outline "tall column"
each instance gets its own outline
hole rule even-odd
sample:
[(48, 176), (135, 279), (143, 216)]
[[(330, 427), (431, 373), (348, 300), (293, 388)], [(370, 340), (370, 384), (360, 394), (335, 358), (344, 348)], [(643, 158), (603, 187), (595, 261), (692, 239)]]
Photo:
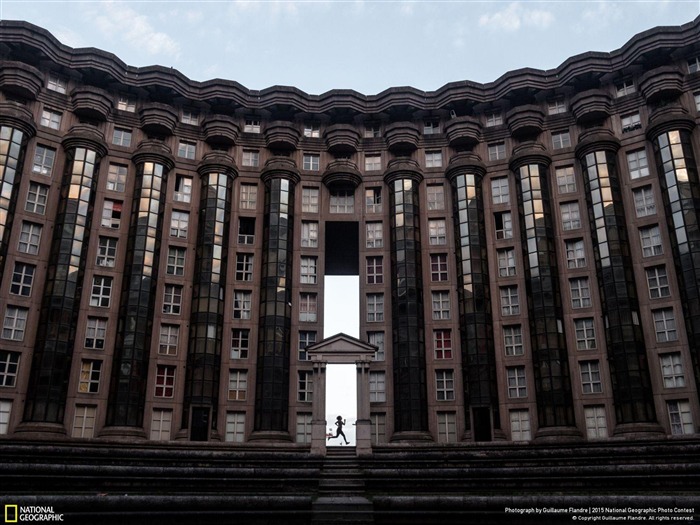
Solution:
[(100, 160), (107, 152), (100, 133), (86, 126), (79, 126), (62, 141), (67, 157), (61, 185), (61, 197), (56, 217), (40, 317), (33, 356), (24, 415), (24, 423), (18, 431), (29, 432), (65, 433), (63, 423), (75, 336), (75, 329), (79, 313), (94, 201), (96, 192)]
[(143, 141), (131, 159), (136, 166), (136, 175), (120, 305), (119, 321), (117, 330), (108, 402), (106, 426), (102, 433), (103, 436), (144, 437), (143, 422), (150, 351), (156, 295), (163, 218), (167, 188), (167, 174), (174, 165), (169, 149), (161, 143), (153, 141)]
[(549, 190), (547, 169), (552, 160), (543, 152), (544, 147), (535, 143), (531, 143), (515, 153), (509, 168), (515, 173), (517, 182), (521, 237), (523, 249), (533, 365), (539, 429), (534, 439), (578, 438), (582, 435), (576, 427), (569, 365), (564, 328)]
[(428, 421), (424, 322), (420, 230), (419, 186), (422, 180), (418, 164), (411, 160), (401, 158), (390, 162), (383, 181), (389, 186), (391, 256), (392, 322), (394, 404), (395, 431), (391, 441), (430, 440)]
[(588, 206), (598, 281), (606, 324), (606, 339), (616, 415), (616, 434), (652, 432), (662, 432), (661, 427), (657, 424), (649, 369), (643, 332), (640, 323), (639, 306), (633, 271), (622, 196), (617, 169), (616, 153), (620, 146), (619, 141), (608, 132), (600, 131), (579, 143), (576, 152), (582, 166)]
[(320, 455), (325, 455), (326, 449), (326, 426), (327, 422), (326, 417), (326, 401), (325, 397), (326, 387), (326, 376), (327, 362), (324, 360), (315, 360), (312, 356), (313, 364), (313, 374), (312, 381), (317, 394), (312, 397), (312, 429), (311, 452)]
[(691, 136), (695, 124), (691, 117), (670, 115), (667, 119), (654, 125), (648, 132), (647, 136), (652, 142), (663, 196), (665, 213), (669, 226), (670, 236), (678, 281), (695, 381), (700, 395), (700, 185), (697, 161), (693, 151)]
[(189, 428), (190, 412), (198, 412), (197, 416), (206, 420), (209, 424), (210, 432), (217, 428), (218, 397), (221, 367), (221, 354), (225, 300), (225, 283), (233, 181), (236, 174), (233, 158), (221, 153), (213, 153), (206, 156), (198, 169), (201, 179), (201, 191), (197, 243), (187, 361), (182, 427)]
[(261, 176), (265, 186), (265, 208), (264, 212), (262, 277), (260, 289), (260, 303), (254, 431), (251, 440), (291, 441), (288, 427), (292, 307), (292, 279), (294, 200), (294, 189), (300, 178), (293, 162), (288, 158), (276, 157), (267, 162)]
[(366, 455), (371, 454), (372, 450), (371, 421), (369, 393), (369, 385), (370, 361), (366, 359), (360, 359), (356, 362), (357, 382), (357, 406), (356, 433), (356, 447), (357, 455)]
[(454, 228), (456, 241), (455, 251), (457, 262), (457, 287), (465, 408), (465, 424), (467, 431), (467, 439), (477, 441), (491, 441), (494, 437), (494, 431), (500, 428), (493, 327), (492, 322), (486, 235), (485, 231), (482, 183), (486, 170), (478, 157), (472, 153), (461, 153), (452, 158), (446, 173), (452, 187)]

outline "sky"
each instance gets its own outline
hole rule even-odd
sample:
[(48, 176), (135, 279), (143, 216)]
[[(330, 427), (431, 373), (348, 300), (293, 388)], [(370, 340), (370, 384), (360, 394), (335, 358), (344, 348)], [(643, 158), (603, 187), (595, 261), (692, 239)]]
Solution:
[(657, 25), (679, 25), (693, 20), (700, 12), (700, 0), (626, 1), (602, 1), (366, 0), (217, 0), (169, 0), (97, 1), (79, 0), (0, 0), (0, 18), (28, 21), (47, 29), (64, 44), (74, 47), (95, 47), (112, 53), (132, 66), (160, 65), (174, 68), (196, 81), (220, 78), (236, 81), (250, 89), (259, 90), (276, 85), (290, 85), (310, 94), (320, 94), (333, 89), (352, 89), (369, 96), (391, 87), (410, 86), (429, 92), (450, 82), (468, 80), (488, 84), (510, 70), (526, 67), (551, 70), (571, 56), (589, 51), (610, 51), (619, 48), (634, 35)]

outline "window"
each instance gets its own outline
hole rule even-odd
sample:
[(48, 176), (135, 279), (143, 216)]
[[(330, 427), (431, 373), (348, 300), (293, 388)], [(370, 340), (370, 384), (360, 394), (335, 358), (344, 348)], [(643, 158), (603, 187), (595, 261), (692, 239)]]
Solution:
[(16, 262), (13, 271), (10, 290), (10, 294), (22, 296), (30, 298), (36, 266), (19, 262)]
[(497, 250), (497, 255), (499, 272), (499, 276), (504, 277), (512, 276), (516, 275), (515, 256), (515, 250), (511, 248)]
[(302, 190), (302, 212), (311, 213), (319, 213), (319, 188), (311, 187), (304, 187)]
[(696, 57), (689, 59), (687, 62), (688, 68), (688, 72), (691, 73), (695, 73), (699, 71), (700, 71), (700, 57)]
[(523, 398), (527, 397), (527, 385), (524, 366), (519, 366), (515, 367), (506, 367), (507, 377), (508, 398)]
[(384, 332), (368, 332), (368, 342), (373, 345), (377, 347), (374, 357), (374, 361), (385, 361), (385, 336)]
[(245, 401), (247, 398), (247, 390), (248, 386), (247, 377), (247, 370), (235, 370), (229, 370), (228, 397), (228, 401)]
[(436, 282), (442, 282), (448, 280), (447, 258), (447, 254), (434, 254), (430, 255), (431, 271), (431, 281)]
[(312, 345), (316, 343), (317, 332), (313, 331), (299, 331), (298, 358), (299, 361), (304, 361), (309, 360), (309, 356), (307, 352), (307, 347)]
[(427, 185), (427, 198), (428, 210), (445, 210), (445, 201), (444, 190), (443, 185)]
[(119, 128), (115, 127), (113, 131), (112, 144), (119, 146), (126, 147), (131, 147), (132, 134), (131, 130), (127, 129)]
[(373, 124), (371, 125), (366, 125), (363, 134), (363, 138), (381, 138), (381, 127), (377, 124)]
[(511, 410), (509, 413), (510, 418), (511, 438), (512, 441), (529, 441), (531, 438), (531, 433), (529, 413), (528, 409), (521, 409), (519, 410)]
[(384, 294), (367, 294), (366, 298), (367, 310), (367, 322), (384, 322)]
[(366, 278), (367, 284), (383, 284), (383, 257), (366, 257)]
[(567, 148), (571, 146), (571, 141), (569, 131), (563, 131), (565, 132), (552, 133), (552, 145), (553, 149), (558, 149)]
[(301, 268), (301, 284), (317, 284), (317, 257), (310, 257), (302, 256), (300, 268)]
[(381, 187), (373, 187), (365, 190), (365, 197), (366, 209), (367, 213), (382, 213), (382, 208)]
[(55, 150), (41, 145), (37, 145), (35, 152), (32, 170), (34, 173), (38, 173), (42, 175), (49, 176), (51, 175), (53, 165), (55, 158)]
[(253, 273), (253, 254), (246, 254), (238, 253), (236, 256), (236, 263), (235, 280), (240, 281), (252, 281)]
[(503, 329), (505, 353), (508, 356), (517, 356), (524, 355), (524, 351), (522, 333), (522, 329), (520, 325), (512, 325), (510, 326), (504, 326)]
[(183, 238), (187, 238), (188, 234), (189, 214), (188, 212), (173, 210), (171, 215), (170, 230), (170, 235), (173, 237)]
[(442, 155), (441, 151), (425, 151), (425, 168), (437, 168), (442, 167)]
[(81, 367), (78, 390), (79, 393), (99, 393), (99, 386), (101, 371), (102, 361), (92, 360), (83, 360), (81, 363)]
[(313, 392), (312, 371), (298, 371), (298, 401), (303, 402), (313, 402)]
[(311, 443), (312, 433), (312, 414), (308, 413), (297, 413), (296, 420), (296, 443)]
[(259, 119), (255, 119), (249, 118), (251, 119), (245, 119), (244, 126), (244, 132), (249, 133), (261, 133), (261, 122)]
[(700, 92), (696, 92), (698, 93), (694, 93), (694, 97), (696, 106), (696, 111), (699, 111), (700, 113)]
[(42, 126), (48, 127), (52, 129), (58, 130), (60, 127), (62, 117), (62, 113), (53, 110), (47, 109), (43, 109), (40, 122)]
[(432, 318), (435, 320), (450, 320), (450, 302), (449, 291), (439, 291), (437, 292), (432, 292)]
[(456, 417), (454, 412), (437, 412), (438, 428), (438, 443), (444, 443), (455, 442), (457, 441), (456, 426)]
[(248, 217), (239, 217), (238, 228), (238, 243), (241, 244), (252, 245), (255, 241), (255, 219)]
[(369, 378), (370, 402), (386, 402), (386, 374), (382, 371), (370, 371)]
[(636, 212), (637, 217), (643, 217), (656, 214), (656, 208), (654, 194), (651, 185), (633, 189), (633, 193)]
[(513, 237), (512, 217), (511, 212), (499, 212), (494, 214), (496, 239), (509, 239)]
[(633, 151), (627, 153), (627, 162), (631, 180), (649, 176), (649, 171), (646, 153), (647, 150), (641, 149)]
[(83, 405), (77, 404), (75, 410), (75, 411), (71, 436), (75, 438), (93, 438), (94, 434), (96, 415), (96, 406), (90, 405)]
[(226, 412), (226, 418), (225, 441), (228, 442), (237, 442), (241, 443), (245, 441), (245, 412)]
[(562, 221), (562, 229), (565, 230), (581, 229), (581, 220), (578, 200), (573, 202), (563, 203), (560, 205), (560, 209)]
[(232, 334), (230, 356), (231, 359), (247, 359), (249, 354), (250, 342), (250, 329), (242, 329), (234, 328), (231, 332)]
[(370, 416), (371, 434), (372, 444), (376, 444), (386, 443), (386, 415), (379, 413), (371, 413)]
[(135, 112), (135, 102), (127, 97), (125, 96), (119, 96), (117, 105), (117, 109), (121, 111)]
[(162, 441), (169, 441), (171, 438), (172, 410), (162, 409), (153, 409), (151, 424), (150, 437), (151, 440)]
[(455, 399), (454, 380), (454, 374), (452, 370), (436, 370), (435, 374), (436, 380), (436, 399), (439, 401), (451, 401)]
[(505, 142), (490, 144), (487, 149), (488, 153), (488, 157), (489, 161), (501, 160), (506, 158), (506, 153)]
[(105, 199), (103, 205), (103, 211), (102, 215), (101, 226), (109, 228), (118, 229), (120, 226), (122, 211), (122, 202), (108, 199)]
[(173, 356), (177, 355), (178, 344), (179, 340), (179, 325), (163, 324), (160, 326), (159, 341), (159, 347), (158, 354), (165, 355)]
[(590, 406), (588, 407), (584, 407), (584, 412), (587, 436), (589, 439), (604, 438), (608, 437), (606, 415), (604, 406)]
[(591, 297), (590, 292), (589, 279), (587, 277), (583, 278), (569, 279), (572, 307), (573, 309), (591, 307)]
[(107, 190), (119, 192), (124, 192), (125, 190), (128, 169), (126, 165), (114, 164), (110, 164), (109, 167), (106, 186)]
[(567, 111), (566, 104), (564, 100), (560, 98), (557, 99), (551, 100), (548, 103), (548, 114), (553, 115), (563, 113)]
[(619, 83), (615, 85), (616, 91), (616, 95), (618, 98), (626, 95), (634, 93), (636, 90), (634, 83), (630, 78)]
[(97, 307), (109, 308), (111, 299), (112, 281), (113, 283), (112, 277), (100, 276), (94, 276), (93, 279), (90, 300), (90, 306)]
[(670, 296), (670, 290), (668, 278), (665, 266), (660, 266), (652, 267), (646, 269), (646, 273), (650, 299), (656, 299)]
[(566, 257), (567, 261), (567, 266), (569, 269), (582, 268), (586, 266), (586, 260), (584, 242), (582, 239), (565, 240)]
[(672, 435), (694, 434), (694, 427), (690, 407), (688, 400), (674, 400), (667, 402), (667, 406)]
[(354, 211), (354, 194), (352, 190), (331, 190), (330, 195), (330, 213), (336, 214), (353, 213)]
[(178, 147), (178, 156), (183, 158), (190, 159), (194, 159), (196, 151), (196, 143), (188, 141), (180, 141)]
[(174, 391), (176, 367), (174, 366), (162, 365), (158, 365), (156, 370), (155, 387), (154, 397), (171, 398), (174, 396)]
[(642, 251), (642, 257), (649, 257), (663, 254), (663, 248), (659, 226), (657, 225), (651, 226), (639, 229)]
[(234, 319), (240, 319), (247, 320), (251, 319), (252, 299), (252, 292), (236, 291), (234, 293), (233, 316)]
[(182, 175), (177, 175), (176, 180), (174, 197), (173, 201), (177, 202), (190, 203), (192, 196), (192, 186), (193, 182), (192, 178)]
[(566, 167), (556, 168), (555, 172), (559, 194), (571, 193), (576, 191), (576, 185), (575, 174), (573, 166), (568, 166)]
[(318, 247), (318, 223), (314, 222), (302, 221), (301, 242), (301, 247)]
[(659, 356), (663, 380), (665, 388), (680, 388), (685, 387), (685, 381), (680, 352), (673, 352), (675, 353), (664, 354)]
[(116, 262), (117, 244), (119, 239), (108, 237), (100, 236), (98, 242), (97, 255), (95, 264), (98, 266), (107, 267), (114, 267)]
[(167, 284), (164, 287), (163, 309), (162, 310), (164, 314), (175, 315), (181, 315), (182, 299), (182, 286)]
[(38, 254), (41, 237), (42, 227), (41, 225), (25, 221), (22, 223), (17, 250), (20, 252), (34, 255)]
[(11, 352), (0, 350), (0, 387), (15, 387), (18, 372), (20, 357), (20, 352)]
[(500, 177), (491, 180), (492, 203), (496, 205), (499, 204), (509, 204), (509, 183), (507, 177)]
[(444, 219), (431, 219), (428, 221), (429, 239), (429, 245), (446, 245), (446, 223)]
[(311, 138), (320, 138), (320, 128), (319, 124), (305, 124), (303, 134), (304, 137)]
[(192, 125), (197, 126), (199, 122), (198, 115), (197, 113), (191, 110), (183, 109), (182, 113), (181, 122), (183, 124)]
[(656, 341), (659, 342), (670, 342), (678, 340), (678, 335), (676, 329), (675, 316), (672, 308), (662, 308), (664, 309), (653, 310), (652, 313), (655, 325)]
[(639, 129), (642, 127), (641, 121), (639, 113), (633, 113), (620, 116), (621, 122), (622, 132), (625, 133)]
[(578, 350), (588, 350), (597, 348), (595, 333), (594, 320), (591, 318), (574, 319), (576, 343)]
[(452, 347), (451, 330), (443, 329), (433, 331), (433, 339), (435, 359), (452, 359)]
[(107, 319), (96, 317), (88, 317), (87, 320), (84, 345), (85, 348), (96, 350), (102, 350), (105, 348), (105, 344), (107, 324)]
[(383, 245), (383, 230), (381, 222), (366, 222), (366, 248), (381, 248)]
[(256, 150), (243, 150), (242, 155), (242, 165), (248, 167), (259, 167), (259, 152)]
[(302, 158), (302, 166), (304, 170), (318, 171), (320, 167), (320, 156), (317, 154), (304, 154)]
[(56, 74), (50, 73), (48, 78), (47, 87), (50, 90), (63, 94), (65, 94), (67, 89), (67, 83), (65, 79), (61, 77)]
[(365, 154), (365, 171), (374, 171), (381, 170), (381, 155), (377, 154)]
[(486, 116), (486, 127), (492, 127), (504, 124), (503, 123), (502, 113), (487, 113)]
[(186, 252), (186, 248), (176, 247), (168, 247), (168, 255), (166, 271), (168, 275), (184, 276), (184, 272)]
[(299, 322), (317, 322), (317, 294), (313, 293), (301, 293), (300, 295)]
[(240, 208), (243, 209), (255, 210), (257, 207), (257, 185), (251, 184), (240, 184)]
[(599, 367), (599, 362), (597, 361), (583, 361), (579, 363), (580, 367), (581, 380), (582, 384), (582, 390), (584, 394), (597, 393), (602, 393), (602, 388), (601, 377)]
[(424, 121), (423, 134), (426, 135), (438, 134), (441, 132), (440, 125), (439, 121), (435, 120), (430, 120), (428, 121)]
[(517, 315), (520, 313), (519, 306), (519, 299), (517, 286), (507, 286), (500, 288), (501, 311), (503, 316), (513, 315)]
[(41, 215), (45, 214), (46, 207), (48, 198), (49, 186), (48, 186), (34, 182), (30, 182), (25, 205), (25, 211)]

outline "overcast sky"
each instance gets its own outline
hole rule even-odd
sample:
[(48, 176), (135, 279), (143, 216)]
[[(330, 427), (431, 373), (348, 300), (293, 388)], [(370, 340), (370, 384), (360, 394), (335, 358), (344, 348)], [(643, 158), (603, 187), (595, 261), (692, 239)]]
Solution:
[(484, 83), (493, 81), (509, 70), (525, 67), (552, 69), (570, 56), (588, 51), (609, 51), (619, 48), (635, 34), (657, 25), (679, 25), (693, 20), (700, 12), (700, 0), (632, 1), (560, 1), (388, 0), (212, 1), (202, 0), (166, 1), (0, 0), (0, 18), (25, 20), (45, 28), (71, 47), (96, 47), (113, 53), (129, 65), (142, 66), (154, 64), (173, 67), (194, 80), (232, 79), (253, 90), (277, 85), (290, 85), (315, 95), (334, 89), (352, 89), (371, 96), (389, 87), (409, 85), (430, 92), (451, 81), (468, 80)]

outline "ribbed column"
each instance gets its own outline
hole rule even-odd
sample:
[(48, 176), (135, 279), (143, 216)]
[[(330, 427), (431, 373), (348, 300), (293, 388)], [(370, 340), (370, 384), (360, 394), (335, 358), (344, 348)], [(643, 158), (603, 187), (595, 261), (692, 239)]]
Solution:
[(494, 340), (489, 283), (489, 277), (482, 183), (486, 170), (477, 155), (467, 153), (453, 157), (446, 173), (452, 187), (454, 229), (456, 242), (457, 288), (465, 408), (465, 423), (469, 439), (476, 441), (491, 441), (494, 437), (494, 429), (500, 429)]
[(199, 225), (193, 287), (182, 426), (188, 428), (190, 413), (196, 407), (198, 412), (209, 413), (210, 430), (217, 429), (218, 398), (221, 366), (221, 352), (224, 318), (226, 273), (233, 180), (237, 173), (233, 159), (227, 155), (216, 153), (207, 155), (198, 169), (201, 179), (201, 194), (199, 210)]
[(510, 169), (515, 173), (517, 182), (521, 237), (523, 249), (533, 365), (538, 413), (538, 431), (535, 439), (568, 439), (582, 435), (575, 425), (569, 365), (563, 325), (563, 318), (549, 189), (547, 169), (551, 161), (539, 144), (532, 144), (516, 153), (510, 164)]
[(120, 308), (107, 411), (107, 427), (103, 430), (102, 435), (126, 437), (145, 437), (142, 427), (143, 422), (153, 321), (153, 314), (156, 302), (156, 293), (163, 219), (167, 188), (167, 174), (174, 165), (168, 148), (159, 143), (146, 141), (140, 144), (131, 161), (136, 165), (136, 175), (120, 304)]
[(615, 434), (624, 434), (646, 432), (663, 432), (656, 420), (651, 383), (643, 331), (640, 323), (638, 298), (635, 283), (621, 189), (617, 170), (616, 153), (620, 146), (619, 141), (610, 135), (601, 132), (578, 145), (577, 152), (582, 168), (589, 212), (597, 275), (606, 327), (605, 333), (616, 417)]
[(391, 162), (384, 178), (389, 190), (389, 204), (391, 251), (392, 331), (395, 432), (391, 441), (430, 440), (428, 421), (423, 298), (420, 227), (419, 187), (423, 177), (416, 162), (405, 159), (398, 159)]
[(700, 395), (700, 182), (698, 176), (698, 164), (692, 148), (691, 132), (695, 124), (691, 119), (679, 118), (658, 124), (649, 130), (648, 135), (653, 145), (666, 216), (669, 228), (688, 340), (696, 384)]
[(66, 153), (66, 162), (61, 185), (61, 197), (56, 217), (49, 266), (47, 271), (40, 320), (38, 325), (22, 428), (17, 431), (33, 432), (64, 433), (63, 421), (75, 339), (75, 329), (79, 312), (90, 230), (100, 161), (107, 151), (97, 133), (92, 138), (85, 128), (78, 133), (70, 135), (62, 142)]
[(294, 163), (289, 159), (278, 157), (268, 161), (261, 175), (265, 186), (265, 208), (264, 212), (262, 278), (260, 289), (260, 303), (254, 431), (251, 440), (265, 440), (292, 441), (288, 431), (289, 393), (289, 368), (291, 345), (293, 233), (294, 211), (294, 189), (300, 179)]

